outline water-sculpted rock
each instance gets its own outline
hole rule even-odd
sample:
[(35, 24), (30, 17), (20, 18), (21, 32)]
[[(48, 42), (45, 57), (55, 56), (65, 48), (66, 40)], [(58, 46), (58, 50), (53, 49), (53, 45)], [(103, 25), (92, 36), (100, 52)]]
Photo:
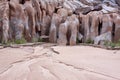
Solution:
[(68, 44), (73, 45), (77, 44), (76, 43), (76, 40), (78, 31), (77, 31), (79, 27), (79, 21), (76, 15), (71, 15), (73, 16), (68, 17), (64, 23), (60, 24), (59, 29), (59, 33), (58, 37), (59, 37), (58, 39), (58, 43), (64, 45)]
[(92, 12), (88, 15), (90, 15), (90, 24), (91, 22), (90, 29), (90, 39), (93, 40), (94, 40), (95, 37), (98, 36), (98, 31), (99, 33), (98, 29), (100, 20), (99, 17), (100, 13), (98, 12)]
[(8, 2), (4, 2), (0, 1), (0, 42), (5, 43), (7, 42), (9, 37), (9, 32), (8, 34), (9, 30), (9, 7)]
[(45, 36), (49, 36), (49, 41), (53, 43), (57, 43), (67, 45), (65, 44), (75, 45), (77, 41), (76, 40), (76, 39), (81, 40), (82, 38), (82, 42), (86, 42), (89, 40), (94, 41), (98, 36), (103, 35), (109, 32), (111, 32), (112, 36), (111, 41), (115, 41), (115, 42), (119, 41), (120, 37), (119, 32), (119, 7), (120, 5), (119, 0), (92, 0), (9, 0), (0, 0), (0, 12), (1, 10), (0, 17), (0, 42), (7, 43), (9, 40), (13, 40), (25, 38), (25, 40), (30, 41), (35, 38), (39, 39), (40, 37)]
[(28, 30), (29, 32), (30, 38), (34, 38), (36, 34), (35, 29), (35, 11), (32, 5), (32, 2), (30, 1), (26, 1), (24, 5), (25, 10), (26, 14), (27, 24), (26, 25), (28, 26)]
[(50, 29), (49, 40), (50, 42), (55, 43), (57, 42), (58, 30), (59, 32), (58, 28), (59, 30), (59, 26), (62, 20), (62, 17), (58, 14), (54, 13), (52, 17)]
[(80, 14), (81, 22), (81, 28), (82, 30), (81, 31), (84, 36), (83, 39), (84, 37), (84, 42), (86, 42), (89, 38), (90, 40), (90, 22), (89, 24), (90, 20), (89, 21), (90, 16), (88, 15), (86, 15)]
[(113, 16), (113, 23), (114, 21), (113, 28), (113, 41), (116, 42), (120, 41), (120, 16), (118, 14), (114, 13)]
[(9, 13), (10, 21), (10, 37), (11, 41), (13, 39), (21, 39), (23, 35), (24, 29), (24, 28), (26, 25), (24, 24), (28, 24), (26, 22), (26, 16), (22, 5), (17, 2), (13, 0), (14, 1), (11, 1), (9, 2), (10, 6), (10, 15)]

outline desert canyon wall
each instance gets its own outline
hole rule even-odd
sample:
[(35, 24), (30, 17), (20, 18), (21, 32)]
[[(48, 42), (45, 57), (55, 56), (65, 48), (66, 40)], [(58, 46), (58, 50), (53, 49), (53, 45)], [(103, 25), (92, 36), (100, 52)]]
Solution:
[(6, 43), (9, 41), (19, 40), (24, 38), (27, 42), (31, 42), (34, 40), (42, 39), (52, 43), (57, 43), (61, 45), (65, 45), (67, 44), (71, 45), (75, 45), (78, 41), (83, 43), (89, 41), (93, 41), (95, 45), (96, 44), (103, 44), (104, 41), (116, 42), (120, 40), (120, 0), (0, 0), (0, 43)]

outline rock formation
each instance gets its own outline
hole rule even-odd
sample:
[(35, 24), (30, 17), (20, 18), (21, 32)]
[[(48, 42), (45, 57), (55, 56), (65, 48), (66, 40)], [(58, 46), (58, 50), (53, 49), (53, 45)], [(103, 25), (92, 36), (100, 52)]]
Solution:
[[(120, 1), (118, 0), (0, 0), (0, 43), (6, 43), (9, 41), (19, 40), (23, 38), (28, 42), (32, 42), (34, 38), (35, 39), (39, 39), (42, 36), (48, 36), (49, 40), (49, 42), (56, 43), (64, 45), (68, 44), (72, 45), (76, 45), (77, 39), (82, 42), (86, 42), (89, 40), (94, 41), (95, 44), (99, 44), (100, 40), (102, 40), (102, 39), (115, 42), (119, 41), (120, 37), (120, 16), (119, 12), (120, 6)], [(105, 39), (105, 38), (103, 34), (111, 36), (111, 40)], [(104, 37), (104, 38), (100, 39), (97, 39), (102, 37), (100, 36)], [(111, 34), (107, 34), (107, 33), (111, 33)], [(96, 38), (98, 42), (96, 42)]]

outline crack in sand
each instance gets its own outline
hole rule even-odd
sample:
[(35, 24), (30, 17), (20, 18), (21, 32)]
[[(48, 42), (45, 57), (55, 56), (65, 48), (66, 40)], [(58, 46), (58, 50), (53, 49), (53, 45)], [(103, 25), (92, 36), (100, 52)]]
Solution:
[(45, 67), (44, 66), (40, 66), (43, 68), (49, 71), (50, 73), (51, 74), (59, 80), (61, 80), (58, 76)]
[(60, 52), (54, 50), (54, 48), (50, 48), (51, 51), (57, 54), (60, 54)]
[[(29, 56), (25, 58), (24, 58), (21, 60), (14, 62), (10, 64), (11, 66), (2, 72), (0, 74), (2, 74), (8, 70), (15, 64), (24, 62), (28, 61), (39, 58), (46, 57), (47, 57), (46, 54), (48, 53), (44, 53), (40, 55), (35, 55)], [(51, 48), (46, 48), (53, 52), (57, 54), (60, 54), (58, 52)], [(45, 49), (44, 47), (43, 51)]]
[(7, 71), (14, 66), (12, 65), (9, 66), (9, 67), (0, 73), (0, 75)]
[(58, 60), (57, 59), (58, 63), (63, 64), (67, 66), (73, 67), (73, 68), (78, 70), (81, 71), (82, 70), (92, 73), (99, 75), (100, 75), (114, 79), (119, 80), (120, 80), (120, 79), (112, 76), (108, 75), (98, 72), (97, 72), (83, 68), (79, 68), (74, 66), (75, 65), (68, 64)]
[(42, 57), (41, 55), (36, 55), (38, 56), (31, 56), (18, 61), (14, 62), (10, 64), (11, 66), (2, 72), (1, 71), (0, 75), (4, 73), (9, 70), (9, 69), (13, 67), (14, 64), (16, 64), (28, 61)]

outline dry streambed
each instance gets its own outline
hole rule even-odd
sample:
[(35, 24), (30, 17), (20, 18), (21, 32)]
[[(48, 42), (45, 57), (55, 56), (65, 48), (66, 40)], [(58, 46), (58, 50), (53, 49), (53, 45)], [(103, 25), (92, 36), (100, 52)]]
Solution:
[(11, 48), (6, 48), (0, 49), (0, 80), (120, 80), (120, 51), (118, 50), (113, 50), (115, 51), (110, 50), (106, 50), (98, 48), (96, 48), (85, 46), (54, 46), (50, 44), (42, 44), (44, 45), (29, 47)]

